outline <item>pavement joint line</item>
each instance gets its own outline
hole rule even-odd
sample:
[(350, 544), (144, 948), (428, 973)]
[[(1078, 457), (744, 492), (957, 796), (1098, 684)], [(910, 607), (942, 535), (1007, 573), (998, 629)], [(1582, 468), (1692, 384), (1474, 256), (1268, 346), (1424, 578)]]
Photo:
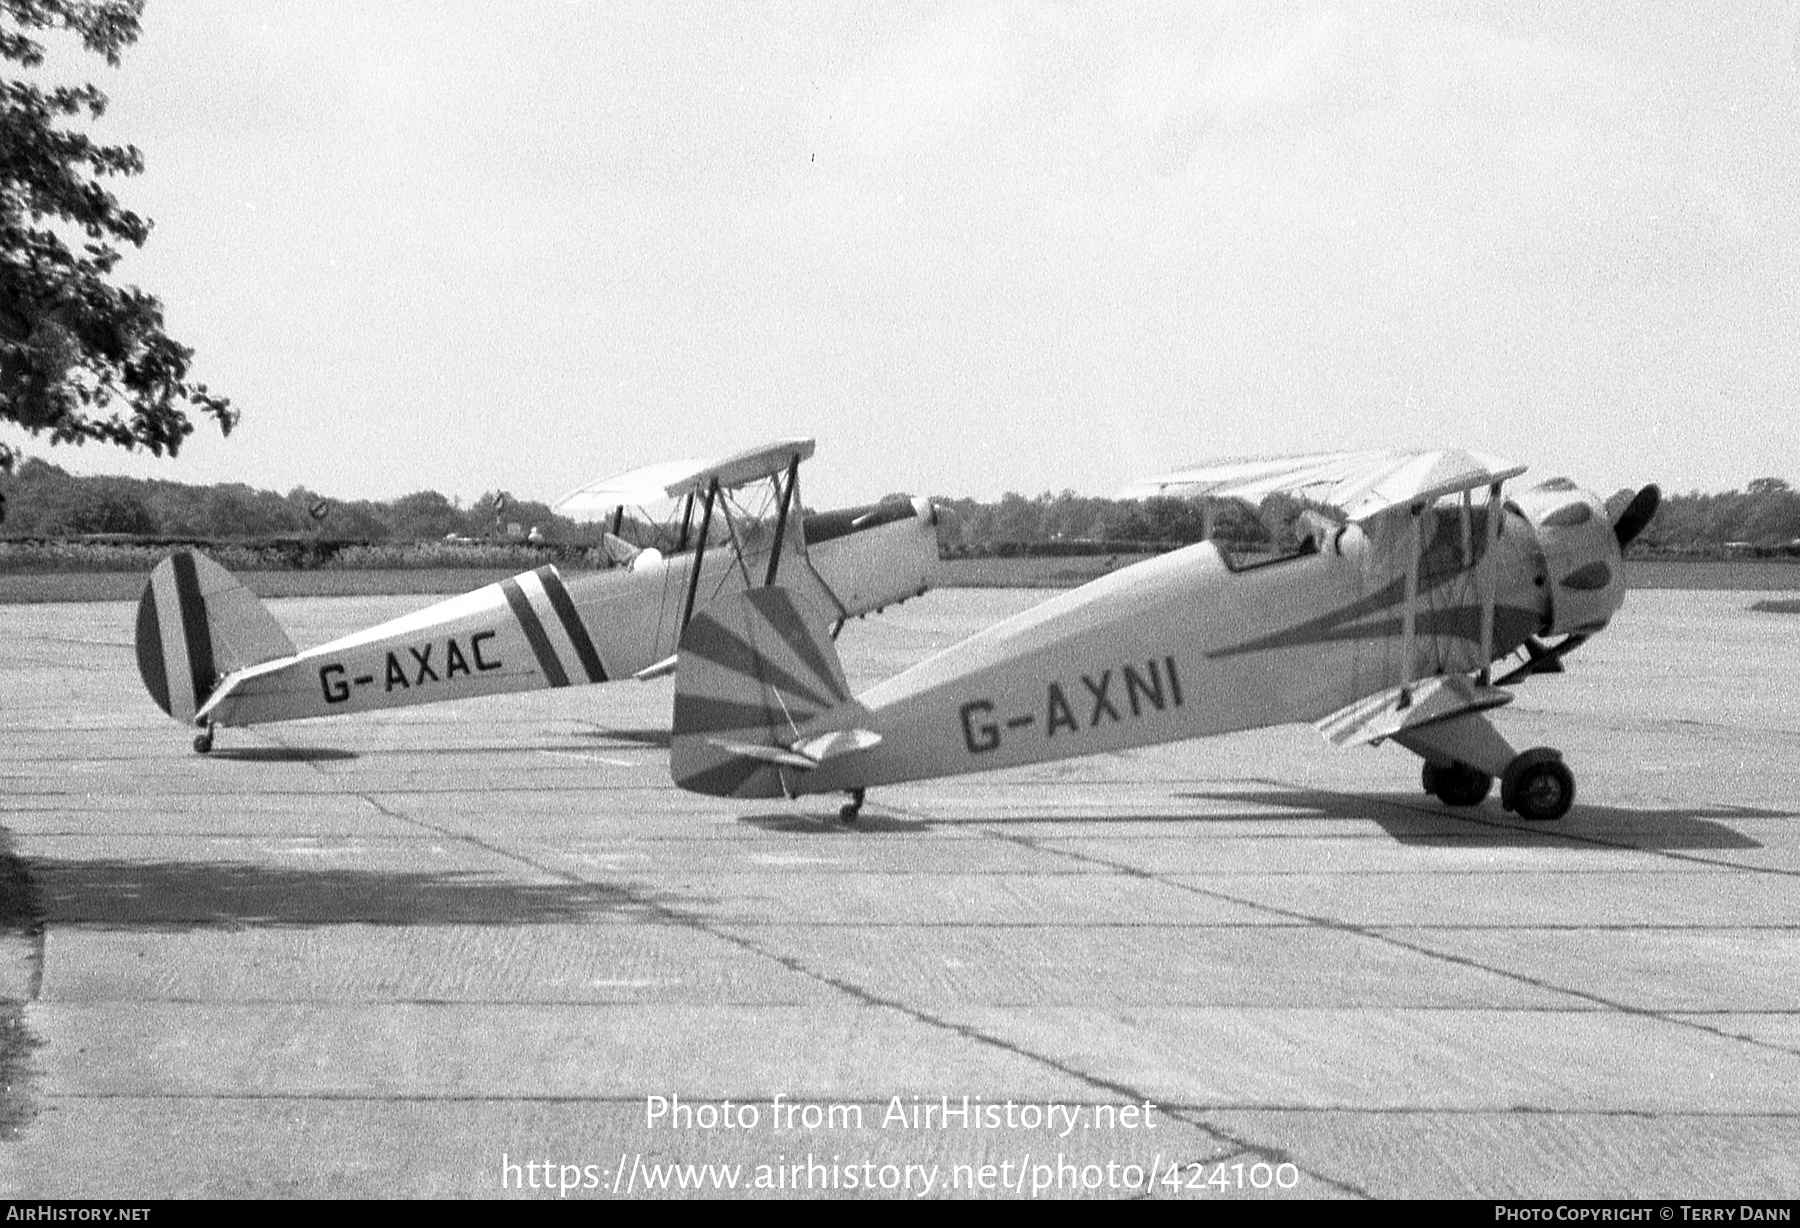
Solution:
[(1234, 1157), (1255, 1157), (1257, 1161), (1276, 1166), (1284, 1163), (1293, 1165), (1297, 1171), (1328, 1187), (1361, 1199), (1374, 1200), (1377, 1196), (1365, 1188), (1345, 1179), (1331, 1176), (1317, 1169), (1299, 1163), (1292, 1154), (1283, 1149), (1260, 1145), (1242, 1138), (1219, 1124), (1197, 1119), (1195, 1115), (1213, 1111), (1202, 1107), (1184, 1105), (1168, 1107), (1169, 1115), (1193, 1128), (1209, 1133), (1232, 1148), (1221, 1155), (1205, 1159), (1175, 1160), (1169, 1174), (1173, 1176), (1190, 1167), (1212, 1165), (1216, 1170), (1232, 1161)]
[[(1348, 1115), (1378, 1118), (1441, 1117), (1449, 1118), (1546, 1117), (1594, 1120), (1750, 1122), (1800, 1121), (1800, 1114), (1789, 1112), (1738, 1112), (1697, 1109), (1644, 1110), (1542, 1105), (1511, 1105), (1503, 1107), (1406, 1105), (1376, 1105), (1263, 1102), (1156, 1103), (1156, 1109), (1182, 1124), (1219, 1136), (1217, 1125), (1194, 1121), (1187, 1114), (1274, 1113), (1295, 1116), (1318, 1115)], [(203, 1092), (178, 1090), (158, 1093), (87, 1091), (67, 1091), (44, 1097), (46, 1101), (93, 1102), (135, 1102), (188, 1101), (222, 1103), (324, 1102), (329, 1103), (527, 1104), (612, 1105), (642, 1111), (645, 1094), (557, 1094), (459, 1093), (377, 1094), (344, 1091), (274, 1092)], [(891, 1098), (834, 1097), (832, 1102), (881, 1108), (891, 1103)], [(765, 1097), (764, 1093), (751, 1094), (721, 1092), (712, 1098), (750, 1104)], [(1283, 1152), (1221, 1137), (1221, 1141), (1239, 1145), (1242, 1152), (1269, 1155)], [(1057, 1098), (1057, 1103), (1086, 1107), (1117, 1103)]]
[[(1791, 1057), (1800, 1057), (1800, 1049), (1724, 1030), (1693, 1019), (1677, 1017), (1677, 1013), (1636, 1006), (1584, 990), (1557, 985), (1542, 979), (1488, 965), (1482, 961), (1409, 942), (1370, 926), (1320, 916), (1244, 898), (1229, 893), (1165, 879), (1155, 873), (1089, 853), (1052, 849), (1031, 837), (996, 831), (994, 838), (1108, 867), (1126, 875), (1202, 896), (1293, 919), (1314, 927), (1348, 933), (1432, 959), (1507, 979), (1542, 991), (1564, 995), (1593, 1003), (1601, 1009), (1655, 1021)], [(1262, 782), (1276, 788), (1294, 788), (1289, 782), (1269, 779)], [(1470, 816), (1456, 815), (1466, 821), (1483, 822)], [(1662, 850), (1636, 850), (1658, 853)], [(1616, 846), (1629, 850), (1634, 846)]]
[[(1111, 1093), (1133, 1103), (1150, 1101), (1148, 1096), (1132, 1086), (1103, 1077), (969, 1025), (958, 1024), (900, 1000), (811, 967), (798, 957), (772, 950), (721, 924), (657, 901), (644, 899), (640, 892), (624, 885), (615, 889), (652, 912), (772, 962), (804, 978), (826, 986), (863, 1005), (893, 1011), (919, 1023), (1048, 1068), (1101, 1091)], [(502, 856), (510, 857), (543, 873), (583, 886), (591, 884), (573, 873), (546, 866), (516, 852), (467, 835), (439, 831), (448, 838), (462, 840)], [(366, 794), (358, 794), (381, 813), (435, 831), (441, 830), (415, 817), (392, 812)], [(1200, 1127), (1231, 1143), (1272, 1154), (1276, 1151), (1217, 1134), (1206, 1127)]]
[[(1148, 1101), (1149, 1097), (1135, 1088), (1087, 1071), (1078, 1070), (1072, 1065), (1048, 1056), (1032, 1053), (1021, 1045), (989, 1036), (970, 1026), (952, 1024), (933, 1017), (933, 1021), (964, 1037), (979, 1039), (1016, 1055), (1031, 1057), (1061, 1072), (1116, 1092), (1133, 1101)], [(1189, 1124), (1210, 1134), (1220, 1142), (1237, 1148), (1239, 1152), (1263, 1155), (1276, 1163), (1291, 1163), (1325, 1185), (1365, 1198), (1370, 1195), (1350, 1183), (1301, 1166), (1283, 1149), (1258, 1144), (1212, 1124), (1185, 1119)], [(1004, 841), (1018, 839), (1005, 833), (996, 833), (994, 838)], [(928, 1018), (923, 1011), (903, 1007), (921, 1019)], [(904, 815), (909, 813), (903, 809), (884, 804), (883, 810), (899, 810)]]

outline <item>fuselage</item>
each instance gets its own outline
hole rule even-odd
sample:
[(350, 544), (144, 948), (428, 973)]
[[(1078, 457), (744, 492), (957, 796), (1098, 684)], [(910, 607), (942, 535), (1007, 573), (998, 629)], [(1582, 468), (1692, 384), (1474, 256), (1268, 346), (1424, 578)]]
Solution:
[[(1470, 673), (1514, 651), (1533, 634), (1572, 629), (1565, 619), (1602, 626), (1623, 597), (1619, 550), (1597, 499), (1571, 486), (1506, 504), (1489, 561), (1484, 508), (1444, 503), (1422, 511), (1413, 636), (1406, 636), (1408, 564), (1414, 538), (1405, 513), (1322, 534), (1306, 551), (1255, 564), (1231, 559), (1212, 543), (1199, 544), (1114, 573), (1018, 615), (879, 685), (804, 731), (861, 728), (880, 735), (879, 745), (785, 777), (793, 792), (815, 793), (995, 769), (1271, 725), (1318, 720), (1368, 695), (1437, 673)], [(1495, 591), (1488, 660), (1482, 655), (1484, 585)]]
[[(226, 679), (205, 716), (214, 724), (237, 726), (349, 713), (525, 690), (626, 679), (669, 660), (675, 653), (690, 596), (697, 610), (724, 594), (766, 582), (773, 536), (737, 552), (723, 545), (671, 556), (645, 552), (627, 566), (564, 578), (551, 566), (522, 574), (285, 658), (246, 668)], [(822, 521), (822, 542), (781, 552), (775, 580), (803, 595), (822, 619), (837, 620), (871, 612), (923, 592), (932, 582), (938, 559), (935, 513), (923, 499), (833, 514), (856, 524)]]

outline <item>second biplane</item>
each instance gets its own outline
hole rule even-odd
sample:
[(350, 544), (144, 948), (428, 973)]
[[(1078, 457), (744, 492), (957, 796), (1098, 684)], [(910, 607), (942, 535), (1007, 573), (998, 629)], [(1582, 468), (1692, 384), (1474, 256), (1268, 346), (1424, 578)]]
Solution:
[[(1555, 749), (1514, 750), (1488, 718), (1524, 676), (1559, 669), (1561, 658), (1608, 624), (1624, 600), (1623, 549), (1654, 515), (1659, 493), (1649, 485), (1611, 523), (1599, 498), (1557, 478), (1504, 499), (1501, 487), (1525, 467), (1463, 450), (1346, 453), (1221, 463), (1160, 477), (1129, 492), (1288, 504), (1286, 547), (1248, 553), (1209, 540), (1113, 573), (1011, 618), (852, 698), (833, 646), (803, 596), (776, 587), (738, 594), (696, 617), (681, 640), (670, 773), (684, 789), (747, 798), (848, 791), (844, 817), (854, 817), (869, 786), (1022, 765), (1286, 723), (1310, 722), (1338, 746), (1392, 741), (1423, 758), (1422, 786), (1449, 806), (1477, 805), (1499, 779), (1503, 807), (1531, 820), (1560, 819), (1574, 801), (1574, 777)], [(1495, 668), (1516, 655), (1523, 661), (1496, 679)]]
[(154, 700), (174, 719), (198, 727), (193, 747), (208, 752), (217, 727), (253, 725), (541, 688), (659, 676), (674, 670), (679, 636), (696, 611), (728, 594), (779, 582), (813, 618), (835, 625), (926, 591), (938, 560), (936, 513), (925, 499), (891, 499), (872, 506), (804, 516), (799, 499), (799, 467), (814, 451), (813, 440), (790, 438), (715, 460), (657, 464), (585, 486), (559, 501), (558, 510), (574, 517), (609, 521), (603, 547), (613, 567), (567, 578), (549, 564), (326, 644), (300, 652), (261, 601), (220, 565), (197, 553), (180, 551), (156, 567), (139, 603), (135, 641), (141, 677)]

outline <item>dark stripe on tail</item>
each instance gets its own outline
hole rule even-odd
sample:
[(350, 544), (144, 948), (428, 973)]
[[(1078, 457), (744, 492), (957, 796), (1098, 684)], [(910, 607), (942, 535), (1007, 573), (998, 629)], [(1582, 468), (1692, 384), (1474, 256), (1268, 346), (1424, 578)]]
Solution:
[[(681, 642), (681, 651), (697, 656), (745, 678), (805, 700), (814, 706), (808, 716), (831, 707), (842, 697), (822, 695), (812, 686), (770, 663), (750, 645), (714, 619), (691, 622)], [(829, 686), (830, 675), (824, 676)]]
[(136, 632), (136, 653), (141, 677), (153, 699), (166, 714), (172, 714), (160, 627), (153, 584), (148, 584), (139, 605)]
[(674, 706), (674, 729), (697, 734), (755, 731), (759, 734), (775, 730), (786, 732), (787, 719), (775, 706), (765, 703), (760, 705), (687, 693), (677, 692)]
[(607, 682), (607, 675), (596, 650), (564, 584), (553, 566), (545, 565), (536, 572), (564, 629), (575, 649), (590, 683)]
[(823, 684), (831, 687), (831, 705), (849, 698), (847, 690), (838, 681), (840, 670), (835, 670), (807, 629), (791, 600), (787, 600), (785, 591), (780, 598), (794, 616), (792, 620), (775, 618), (769, 620), (784, 641)]
[[(769, 765), (751, 757), (726, 760), (710, 768), (677, 778), (676, 783), (684, 789), (713, 796), (734, 796), (745, 783), (763, 771), (776, 771)], [(779, 795), (772, 786), (768, 795)]]
[(189, 659), (191, 682), (196, 708), (204, 704), (217, 682), (212, 642), (205, 603), (200, 591), (194, 559), (190, 553), (183, 551), (171, 556), (171, 560), (184, 637)]
[(567, 687), (569, 680), (556, 656), (537, 615), (516, 579), (509, 578), (501, 582), (503, 592), (533, 652), (542, 673), (552, 687)]

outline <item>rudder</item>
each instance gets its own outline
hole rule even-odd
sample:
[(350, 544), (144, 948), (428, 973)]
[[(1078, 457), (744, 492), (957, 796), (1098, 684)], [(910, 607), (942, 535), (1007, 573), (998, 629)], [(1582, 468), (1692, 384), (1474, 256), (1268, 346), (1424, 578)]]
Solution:
[(259, 599), (220, 565), (202, 555), (184, 549), (164, 560), (152, 573), (139, 601), (136, 624), (136, 654), (141, 677), (151, 696), (163, 711), (184, 724), (189, 723), (223, 677), (237, 669), (294, 654), (294, 644)]
[(799, 740), (811, 721), (850, 699), (845, 677), (825, 622), (804, 615), (787, 588), (770, 586), (733, 594), (695, 615), (682, 636), (677, 669), (670, 773), (681, 788), (716, 796), (775, 797), (786, 795), (781, 766), (731, 748), (728, 743), (775, 748), (787, 748)]

